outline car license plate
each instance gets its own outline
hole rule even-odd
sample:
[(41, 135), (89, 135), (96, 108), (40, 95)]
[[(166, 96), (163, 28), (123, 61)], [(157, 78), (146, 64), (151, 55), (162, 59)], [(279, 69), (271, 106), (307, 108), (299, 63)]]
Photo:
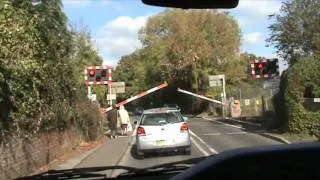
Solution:
[(156, 146), (161, 146), (165, 145), (166, 141), (164, 140), (157, 140), (155, 143)]

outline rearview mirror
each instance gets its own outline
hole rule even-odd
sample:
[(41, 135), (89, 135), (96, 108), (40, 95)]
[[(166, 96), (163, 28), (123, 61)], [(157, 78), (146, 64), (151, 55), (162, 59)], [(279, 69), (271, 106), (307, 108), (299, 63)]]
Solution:
[(188, 117), (183, 117), (184, 121), (188, 121)]
[(142, 0), (143, 3), (147, 5), (165, 7), (177, 8), (190, 9), (229, 9), (234, 8), (238, 6), (239, 0)]

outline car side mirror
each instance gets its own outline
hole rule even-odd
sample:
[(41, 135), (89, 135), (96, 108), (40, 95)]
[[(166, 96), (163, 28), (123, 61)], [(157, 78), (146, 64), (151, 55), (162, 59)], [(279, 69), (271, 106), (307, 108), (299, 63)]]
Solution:
[(184, 121), (188, 121), (188, 117), (183, 117)]
[(137, 123), (137, 121), (134, 121), (135, 126)]

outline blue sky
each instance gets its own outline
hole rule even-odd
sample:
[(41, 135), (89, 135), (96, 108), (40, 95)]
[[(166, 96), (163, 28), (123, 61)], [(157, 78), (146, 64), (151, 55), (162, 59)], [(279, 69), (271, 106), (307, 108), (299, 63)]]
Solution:
[[(104, 60), (104, 64), (111, 65), (116, 65), (121, 56), (132, 52), (141, 45), (137, 38), (138, 38), (137, 33), (140, 28), (145, 25), (148, 17), (164, 10), (163, 8), (148, 6), (144, 5), (140, 0), (63, 0), (64, 10), (69, 19), (69, 23), (78, 23), (81, 21), (86, 25), (87, 25), (92, 34), (93, 41)], [(236, 9), (228, 10), (238, 21), (242, 32), (242, 40), (241, 51), (250, 52), (260, 56), (271, 57), (276, 57), (275, 49), (271, 47), (266, 47), (265, 39), (269, 36), (268, 26), (273, 22), (268, 19), (268, 15), (279, 12), (281, 5), (281, 1), (273, 0), (240, 0), (239, 6)], [(285, 68), (281, 62), (280, 69), (284, 69)]]

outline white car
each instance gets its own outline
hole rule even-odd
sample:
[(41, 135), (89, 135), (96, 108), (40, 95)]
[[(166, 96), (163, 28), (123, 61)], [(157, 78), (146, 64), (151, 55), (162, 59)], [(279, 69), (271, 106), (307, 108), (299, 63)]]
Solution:
[(145, 153), (155, 151), (182, 150), (183, 154), (191, 155), (191, 144), (189, 130), (189, 126), (187, 122), (187, 118), (182, 116), (179, 110), (175, 108), (158, 108), (156, 109), (150, 109), (144, 111), (139, 122), (135, 122), (137, 125), (136, 144), (137, 150), (137, 154), (141, 157), (143, 157)]

